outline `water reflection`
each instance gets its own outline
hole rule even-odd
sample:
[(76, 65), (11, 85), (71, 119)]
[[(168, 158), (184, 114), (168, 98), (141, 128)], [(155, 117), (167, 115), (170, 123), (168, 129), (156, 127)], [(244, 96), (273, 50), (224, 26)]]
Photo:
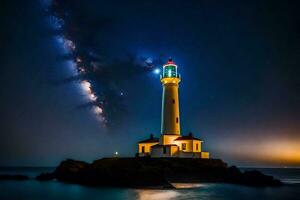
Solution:
[(196, 183), (172, 183), (173, 186), (178, 189), (183, 189), (194, 188), (198, 188), (206, 186), (204, 185), (206, 184)]
[(139, 200), (157, 200), (161, 199), (168, 200), (173, 199), (179, 196), (180, 194), (180, 193), (174, 190), (136, 190), (138, 195), (137, 196)]

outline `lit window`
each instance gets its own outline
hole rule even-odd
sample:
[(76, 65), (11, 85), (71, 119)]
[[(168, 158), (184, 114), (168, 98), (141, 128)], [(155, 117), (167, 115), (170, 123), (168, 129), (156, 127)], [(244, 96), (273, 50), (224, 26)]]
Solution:
[(182, 150), (186, 150), (186, 143), (182, 143)]
[(172, 65), (167, 65), (169, 66), (165, 66), (163, 72), (163, 77), (177, 77), (177, 71), (176, 66)]

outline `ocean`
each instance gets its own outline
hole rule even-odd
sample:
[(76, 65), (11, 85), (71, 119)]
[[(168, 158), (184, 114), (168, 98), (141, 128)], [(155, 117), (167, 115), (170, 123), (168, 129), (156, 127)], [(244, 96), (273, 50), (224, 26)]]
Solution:
[(192, 199), (225, 200), (230, 200), (234, 199), (243, 200), (259, 200), (261, 199), (266, 200), (270, 199), (275, 200), (279, 199), (288, 200), (300, 200), (300, 169), (282, 168), (267, 168), (257, 169), (267, 174), (272, 175), (282, 180), (287, 185), (279, 187), (269, 187), (259, 188), (236, 185), (228, 184), (214, 184), (210, 183), (192, 184), (176, 184), (178, 189), (159, 190), (141, 189), (107, 188), (87, 187), (74, 184), (70, 184), (53, 181), (40, 182), (33, 179), (36, 175), (42, 172), (49, 172), (54, 170), (54, 168), (25, 168), (18, 167), (14, 168), (0, 168), (0, 174), (24, 174), (30, 176), (32, 179), (25, 181), (15, 181), (11, 180), (7, 181), (0, 181), (0, 200), (90, 200), (94, 199), (101, 200), (123, 200), (133, 200), (137, 199), (142, 200), (174, 200)]

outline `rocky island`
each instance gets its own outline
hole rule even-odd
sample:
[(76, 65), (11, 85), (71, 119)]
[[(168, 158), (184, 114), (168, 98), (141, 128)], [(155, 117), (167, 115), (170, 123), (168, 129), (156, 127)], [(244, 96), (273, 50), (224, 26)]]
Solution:
[(110, 186), (117, 187), (140, 188), (174, 188), (172, 183), (228, 183), (259, 187), (260, 186), (278, 186), (282, 184), (280, 180), (275, 179), (271, 176), (265, 175), (260, 172), (255, 170), (242, 172), (235, 166), (229, 167), (226, 163), (219, 159), (167, 158), (149, 158), (145, 157), (141, 158), (104, 158), (97, 160), (90, 164), (85, 162), (68, 159), (60, 163), (53, 173), (43, 173), (36, 177), (36, 179), (42, 181), (55, 179), (59, 181), (94, 186)]

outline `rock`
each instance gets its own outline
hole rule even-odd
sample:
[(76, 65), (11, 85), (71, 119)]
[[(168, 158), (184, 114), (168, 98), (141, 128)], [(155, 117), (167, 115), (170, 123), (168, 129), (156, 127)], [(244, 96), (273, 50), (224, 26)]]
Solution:
[(55, 177), (54, 173), (42, 173), (35, 178), (35, 179), (39, 181), (47, 181), (55, 179)]
[(62, 162), (56, 169), (54, 173), (57, 180), (61, 181), (77, 183), (88, 185), (108, 186), (129, 187), (135, 188), (144, 187), (151, 187), (172, 188), (173, 186), (164, 178), (163, 171), (155, 166), (143, 165), (134, 159), (124, 159), (112, 158), (110, 159), (104, 159), (98, 160), (91, 164), (84, 163), (79, 161), (69, 160)]
[(64, 161), (55, 169), (54, 173), (55, 178), (56, 178), (59, 180), (67, 182), (71, 182), (80, 183), (84, 181), (83, 179), (84, 177), (83, 172), (87, 170), (89, 166), (89, 164), (85, 162), (81, 161), (77, 161), (70, 159), (68, 159)]
[(0, 174), (0, 180), (28, 180), (29, 178), (28, 176), (22, 175), (16, 175), (4, 174)]
[(251, 186), (277, 186), (282, 185), (282, 182), (278, 180), (271, 176), (265, 175), (262, 173), (256, 170), (252, 170), (254, 171), (245, 171), (242, 175), (242, 180), (241, 184), (243, 184)]
[(183, 158), (147, 158), (105, 158), (97, 160), (90, 164), (81, 161), (77, 161), (69, 159), (64, 161), (57, 167), (53, 173), (47, 173), (39, 175), (36, 179), (39, 180), (50, 180), (55, 178), (59, 181), (81, 184), (85, 185), (104, 186), (138, 188), (173, 188), (170, 182), (193, 183), (209, 182), (218, 183), (229, 183), (246, 185), (251, 186), (270, 186), (281, 185), (280, 181), (275, 179), (271, 176), (267, 176), (257, 171), (247, 171), (243, 173), (235, 166), (227, 167), (226, 163), (219, 159), (205, 159)]
[(250, 171), (245, 171), (243, 174), (237, 167), (233, 166), (229, 168), (228, 167), (228, 172), (225, 178), (225, 182), (231, 183), (244, 185), (261, 187), (262, 186), (277, 186), (282, 185), (281, 181), (278, 180), (273, 178), (272, 176), (265, 175), (262, 173), (256, 170)]
[(224, 182), (233, 183), (241, 183), (242, 173), (236, 166), (232, 166), (227, 169), (227, 172), (224, 178)]

